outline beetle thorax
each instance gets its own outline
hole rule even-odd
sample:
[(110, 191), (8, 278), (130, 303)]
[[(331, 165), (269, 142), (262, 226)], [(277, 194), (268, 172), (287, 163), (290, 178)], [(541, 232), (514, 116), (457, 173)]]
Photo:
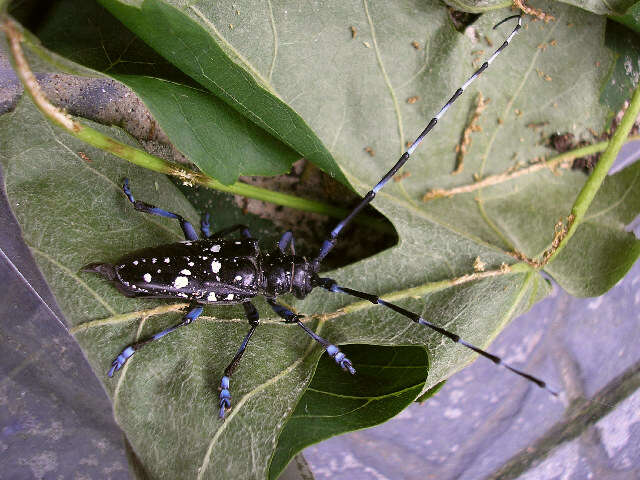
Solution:
[(273, 297), (288, 293), (292, 293), (298, 298), (304, 298), (312, 289), (312, 282), (313, 270), (311, 265), (305, 258), (292, 255), (285, 255), (277, 249), (266, 253), (262, 254), (262, 267), (265, 280), (264, 287), (266, 296)]

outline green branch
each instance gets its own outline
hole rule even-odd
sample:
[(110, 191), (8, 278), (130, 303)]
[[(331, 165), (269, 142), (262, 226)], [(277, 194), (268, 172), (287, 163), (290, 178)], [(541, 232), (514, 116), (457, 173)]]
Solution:
[(586, 213), (607, 175), (617, 156), (622, 146), (625, 142), (640, 111), (640, 86), (634, 92), (629, 106), (602, 156), (577, 197), (572, 208), (566, 233), (563, 237), (558, 246), (549, 257), (547, 263), (553, 260), (559, 254), (576, 231), (581, 222), (583, 221)]
[[(322, 214), (339, 219), (347, 217), (349, 210), (324, 203), (274, 191), (239, 182), (229, 185), (225, 185), (209, 176), (150, 154), (145, 151), (114, 139), (95, 129), (81, 123), (62, 110), (50, 103), (42, 91), (25, 57), (21, 44), (23, 36), (19, 25), (5, 15), (1, 22), (9, 43), (13, 66), (24, 87), (40, 111), (51, 121), (82, 141), (141, 167), (164, 174), (174, 176), (186, 184), (196, 184), (224, 192), (256, 199), (304, 211)], [(363, 216), (355, 221), (383, 231), (392, 231), (384, 220)]]

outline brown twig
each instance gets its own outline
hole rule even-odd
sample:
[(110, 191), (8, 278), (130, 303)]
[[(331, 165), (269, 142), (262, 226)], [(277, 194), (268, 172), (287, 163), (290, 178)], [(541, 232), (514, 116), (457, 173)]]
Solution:
[(17, 25), (12, 20), (5, 16), (2, 23), (2, 27), (7, 37), (15, 66), (15, 70), (21, 80), (26, 88), (25, 89), (32, 98), (37, 107), (50, 119), (69, 131), (74, 132), (78, 132), (82, 128), (79, 123), (73, 120), (71, 116), (49, 102), (43, 92), (35, 76), (31, 70), (20, 45), (23, 39), (23, 36)]
[[(605, 141), (572, 150), (556, 156), (546, 161), (539, 161), (523, 168), (515, 169), (512, 168), (503, 173), (485, 177), (484, 179), (479, 179), (473, 183), (449, 189), (434, 189), (430, 190), (421, 198), (425, 202), (438, 198), (449, 197), (465, 193), (469, 193), (480, 189), (512, 180), (521, 176), (544, 170), (548, 170), (555, 172), (557, 168), (567, 169), (571, 168), (574, 159), (604, 151), (610, 142)], [(627, 142), (631, 141), (640, 140), (640, 135), (631, 135), (626, 140)]]
[(534, 259), (526, 256), (521, 252), (518, 251), (510, 252), (513, 257), (526, 263), (537, 269), (544, 267), (559, 247), (563, 239), (566, 237), (569, 230), (575, 219), (575, 215), (571, 214), (566, 218), (566, 226), (563, 219), (561, 219), (554, 225), (554, 235), (550, 247), (545, 250), (542, 255), (540, 260)]
[(523, 12), (547, 23), (555, 20), (555, 17), (549, 14), (542, 11), (542, 10), (531, 7), (525, 4), (523, 0), (513, 0), (514, 5)]
[(491, 99), (486, 99), (486, 101), (479, 91), (476, 101), (476, 107), (472, 117), (467, 126), (463, 132), (461, 141), (456, 147), (457, 156), (456, 157), (456, 167), (452, 173), (454, 176), (463, 170), (464, 158), (471, 144), (471, 133), (474, 132), (481, 131), (481, 127), (477, 123), (478, 120), (482, 112), (486, 107), (490, 100)]

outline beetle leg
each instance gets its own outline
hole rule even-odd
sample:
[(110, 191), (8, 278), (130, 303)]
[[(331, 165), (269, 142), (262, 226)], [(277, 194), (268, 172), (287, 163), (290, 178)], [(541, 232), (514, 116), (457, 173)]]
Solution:
[(203, 237), (207, 238), (211, 237), (210, 224), (210, 215), (209, 213), (205, 213), (201, 219), (201, 229)]
[(135, 210), (154, 215), (177, 219), (180, 223), (182, 229), (186, 239), (192, 241), (198, 241), (198, 236), (192, 224), (179, 215), (175, 213), (164, 210), (142, 201), (136, 201), (131, 192), (129, 185), (129, 179), (125, 178), (123, 185), (123, 190), (128, 199), (132, 204)]
[(242, 303), (248, 320), (251, 326), (248, 332), (245, 336), (236, 354), (231, 362), (226, 368), (220, 383), (219, 392), (219, 405), (220, 409), (219, 414), (219, 418), (224, 419), (226, 411), (231, 408), (230, 394), (229, 390), (230, 378), (240, 361), (243, 355), (249, 341), (259, 323), (259, 315), (256, 308), (252, 303), (247, 301)]
[(287, 247), (289, 246), (291, 251), (292, 255), (295, 255), (294, 239), (293, 235), (291, 231), (286, 231), (282, 236), (278, 243), (278, 247), (281, 253), (284, 254)]
[(313, 339), (317, 342), (320, 343), (327, 352), (329, 356), (333, 358), (342, 369), (352, 374), (356, 374), (356, 370), (353, 367), (351, 362), (339, 348), (317, 334), (310, 329), (299, 320), (302, 316), (295, 314), (290, 310), (279, 304), (273, 299), (266, 298), (267, 301), (275, 312), (288, 323), (295, 323), (299, 326)]
[(108, 373), (109, 378), (113, 376), (114, 372), (120, 370), (132, 355), (144, 346), (172, 332), (178, 328), (189, 324), (198, 318), (201, 314), (203, 310), (202, 306), (197, 305), (191, 309), (183, 318), (181, 322), (158, 333), (147, 339), (135, 343), (125, 348), (112, 363), (112, 366)]

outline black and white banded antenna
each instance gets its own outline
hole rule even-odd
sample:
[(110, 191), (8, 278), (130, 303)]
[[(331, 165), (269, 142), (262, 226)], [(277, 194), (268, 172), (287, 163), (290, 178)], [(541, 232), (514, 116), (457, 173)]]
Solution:
[(319, 286), (331, 292), (343, 294), (369, 301), (374, 304), (390, 309), (418, 324), (433, 330), (459, 344), (537, 385), (557, 397), (559, 392), (549, 386), (545, 381), (512, 366), (496, 356), (466, 341), (456, 334), (440, 327), (417, 314), (395, 304), (384, 300), (376, 295), (341, 286), (333, 279), (317, 277), (317, 273), (321, 263), (337, 242), (337, 238), (345, 226), (349, 224), (360, 211), (373, 200), (376, 194), (400, 169), (407, 161), (426, 136), (435, 126), (440, 119), (462, 93), (495, 59), (508, 45), (521, 28), (522, 24), (522, 14), (506, 17), (492, 28), (496, 28), (502, 24), (513, 19), (517, 19), (517, 24), (504, 42), (461, 87), (457, 89), (453, 95), (446, 103), (395, 164), (365, 196), (361, 201), (332, 231), (328, 239), (324, 241), (319, 253), (312, 263), (315, 274), (313, 280), (314, 286)]
[(431, 329), (448, 338), (452, 341), (466, 347), (491, 361), (495, 364), (503, 367), (535, 384), (555, 396), (560, 395), (557, 391), (549, 386), (546, 382), (532, 375), (514, 367), (501, 358), (486, 351), (466, 341), (456, 334), (440, 327), (433, 323), (425, 319), (420, 315), (410, 311), (393, 303), (383, 300), (379, 296), (338, 285), (336, 281), (330, 278), (324, 278), (318, 277), (314, 280), (318, 286), (335, 293), (339, 293), (348, 295), (365, 300), (392, 310), (420, 325), (424, 326)]
[(328, 239), (323, 242), (319, 253), (312, 263), (314, 271), (317, 272), (323, 260), (334, 247), (337, 242), (337, 238), (346, 225), (348, 225), (359, 212), (373, 200), (379, 190), (400, 170), (423, 140), (426, 135), (432, 130), (440, 119), (456, 100), (474, 80), (484, 72), (495, 59), (508, 45), (521, 28), (522, 24), (522, 14), (507, 17), (493, 27), (494, 29), (506, 22), (513, 19), (517, 19), (517, 24), (501, 46), (494, 52), (452, 96), (435, 116), (430, 121), (426, 127), (395, 164), (365, 196), (361, 201), (331, 232)]

